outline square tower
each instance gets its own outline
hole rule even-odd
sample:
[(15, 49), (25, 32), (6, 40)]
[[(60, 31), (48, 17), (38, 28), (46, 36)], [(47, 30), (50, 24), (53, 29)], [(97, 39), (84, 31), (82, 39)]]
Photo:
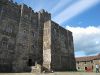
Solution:
[(43, 39), (43, 65), (45, 68), (45, 69), (57, 71), (64, 71), (71, 70), (75, 70), (76, 67), (75, 66), (74, 51), (73, 41), (72, 32), (70, 32), (70, 31), (63, 28), (56, 23), (52, 21), (48, 20), (50, 21), (45, 22), (44, 24)]

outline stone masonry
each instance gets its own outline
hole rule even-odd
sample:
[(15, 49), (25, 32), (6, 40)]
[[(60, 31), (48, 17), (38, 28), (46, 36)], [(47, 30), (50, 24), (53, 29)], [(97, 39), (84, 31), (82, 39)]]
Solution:
[(42, 10), (38, 12), (34, 12), (31, 8), (24, 4), (20, 5), (19, 5), (11, 0), (0, 0), (0, 72), (28, 72), (30, 71), (30, 67), (35, 65), (35, 63), (39, 64), (46, 69), (51, 70), (58, 71), (62, 71), (75, 70), (76, 68), (75, 63), (74, 52), (73, 39), (72, 32), (63, 28), (56, 23), (51, 20), (51, 14), (43, 10)]

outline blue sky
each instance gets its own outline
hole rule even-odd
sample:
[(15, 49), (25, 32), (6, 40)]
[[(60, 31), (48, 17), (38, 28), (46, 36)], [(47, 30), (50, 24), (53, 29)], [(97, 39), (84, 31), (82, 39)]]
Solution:
[(65, 28), (71, 30), (73, 33), (74, 40), (75, 56), (77, 57), (81, 56), (94, 55), (98, 54), (100, 51), (100, 0), (13, 0), (21, 4), (24, 3), (29, 6), (35, 11), (40, 11), (38, 10), (44, 9), (51, 13), (52, 15), (52, 20), (53, 20), (58, 23)]

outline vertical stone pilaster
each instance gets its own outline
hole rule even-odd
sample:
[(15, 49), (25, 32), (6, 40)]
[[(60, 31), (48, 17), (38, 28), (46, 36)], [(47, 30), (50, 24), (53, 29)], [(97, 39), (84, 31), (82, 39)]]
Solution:
[(44, 27), (43, 36), (43, 67), (46, 69), (50, 70), (51, 68), (51, 21), (48, 21), (44, 23)]

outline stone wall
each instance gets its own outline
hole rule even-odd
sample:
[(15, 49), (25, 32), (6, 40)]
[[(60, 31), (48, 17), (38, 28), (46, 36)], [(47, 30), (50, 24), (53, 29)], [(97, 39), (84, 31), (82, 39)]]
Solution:
[(27, 67), (27, 63), (29, 56), (28, 56), (30, 48), (30, 36), (29, 38), (30, 34), (31, 22), (31, 10), (27, 8), (27, 6), (26, 5), (22, 5), (21, 8), (21, 14), (19, 24), (19, 28), (17, 29), (19, 29), (17, 37), (16, 46), (16, 56), (14, 57), (16, 57), (14, 69), (18, 72), (21, 71), (25, 71), (23, 70)]
[(51, 32), (51, 66), (53, 70), (61, 71), (62, 69), (62, 71), (67, 70), (75, 70), (75, 66), (74, 51), (73, 40), (72, 33), (69, 31), (63, 28), (56, 23), (52, 21)]
[[(68, 70), (74, 68), (75, 68), (74, 52), (73, 41), (72, 33), (69, 31), (61, 27), (56, 23), (52, 21), (51, 20), (51, 14), (43, 10), (42, 10), (38, 12), (34, 12), (31, 8), (24, 4), (22, 5), (18, 5), (17, 3), (13, 3), (13, 1), (4, 0), (0, 0), (0, 71), (5, 72), (24, 72), (29, 71), (31, 70), (31, 66), (35, 66), (35, 63), (39, 64), (50, 70), (50, 69), (62, 71), (60, 70)], [(72, 65), (74, 66), (71, 66)]]
[(20, 14), (19, 13), (20, 11), (18, 6), (15, 6), (8, 4), (7, 5), (2, 3), (2, 5), (0, 5), (0, 11), (1, 9), (0, 14), (0, 71), (2, 72), (6, 71), (7, 72), (11, 72), (13, 69), (13, 65), (14, 65), (13, 61), (15, 60), (15, 57), (14, 57), (16, 53), (15, 54), (16, 42), (16, 37), (18, 33), (19, 22), (19, 18)]

